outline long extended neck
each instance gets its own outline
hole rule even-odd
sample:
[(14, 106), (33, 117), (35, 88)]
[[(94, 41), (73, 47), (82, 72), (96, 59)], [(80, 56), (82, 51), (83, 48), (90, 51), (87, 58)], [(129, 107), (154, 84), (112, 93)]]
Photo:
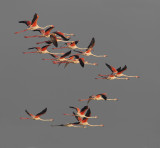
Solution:
[(105, 100), (110, 101), (118, 101), (118, 98), (108, 98)]
[(42, 119), (40, 118), (41, 121), (53, 121), (55, 119)]

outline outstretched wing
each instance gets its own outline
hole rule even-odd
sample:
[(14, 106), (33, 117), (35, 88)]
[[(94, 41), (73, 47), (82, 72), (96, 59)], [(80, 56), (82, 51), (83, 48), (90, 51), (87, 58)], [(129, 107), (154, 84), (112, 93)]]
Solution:
[(51, 41), (55, 47), (58, 47), (57, 38), (54, 34), (52, 34), (50, 35)]
[(30, 114), (26, 109), (25, 111), (29, 116), (33, 117), (35, 115)]
[(45, 109), (40, 112), (37, 114), (36, 115), (36, 116), (40, 116), (46, 113), (47, 109), (46, 107)]
[(62, 38), (63, 40), (67, 41), (71, 38), (68, 38), (65, 36), (64, 35), (62, 32), (56, 31), (57, 32), (53, 32)]
[(70, 106), (68, 107), (74, 109), (78, 112), (80, 112), (80, 109), (76, 107)]
[(106, 65), (113, 73), (117, 73), (118, 71), (112, 66), (106, 63)]
[(92, 38), (92, 39), (88, 47), (88, 49), (92, 49), (94, 47), (95, 43), (95, 38)]
[(37, 23), (39, 17), (37, 13), (36, 12), (32, 20), (32, 24), (30, 25), (35, 26), (37, 25)]
[(32, 25), (31, 24), (31, 21), (19, 21), (19, 23), (23, 23), (27, 25), (28, 26)]
[(88, 108), (88, 106), (84, 106), (81, 110), (81, 112), (80, 110), (81, 114), (83, 114), (84, 115)]
[(71, 50), (65, 53), (65, 54), (60, 57), (63, 58), (71, 54)]

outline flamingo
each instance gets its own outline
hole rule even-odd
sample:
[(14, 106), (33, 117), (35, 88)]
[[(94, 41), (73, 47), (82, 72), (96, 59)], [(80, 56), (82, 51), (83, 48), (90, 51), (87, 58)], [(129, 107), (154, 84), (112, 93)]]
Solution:
[(96, 126), (104, 127), (104, 125), (103, 124), (97, 125), (92, 125), (88, 123), (88, 120), (91, 115), (91, 111), (90, 108), (86, 111), (88, 112), (84, 115), (87, 116), (82, 119), (83, 118), (79, 117), (75, 116), (79, 123), (79, 125), (83, 126), (83, 128), (86, 128), (87, 126), (98, 127)]
[(31, 114), (26, 110), (25, 111), (30, 117), (31, 118), (20, 117), (20, 119), (31, 119), (35, 120), (48, 121), (52, 121), (55, 119), (44, 119), (40, 118), (40, 116), (46, 113), (47, 109), (46, 107), (45, 109), (40, 112), (39, 113), (35, 115)]
[(73, 55), (71, 56), (70, 56), (66, 62), (65, 67), (70, 63), (79, 64), (82, 66), (80, 67), (84, 67), (84, 61), (85, 63), (84, 58), (81, 58), (77, 55)]
[(98, 55), (92, 54), (92, 52), (90, 51), (92, 51), (95, 44), (95, 40), (93, 37), (88, 47), (85, 52), (74, 50), (76, 52), (80, 53), (81, 55), (88, 56), (102, 57), (107, 57), (107, 55)]
[(30, 38), (37, 37), (41, 38), (44, 37), (49, 38), (51, 33), (49, 32), (54, 28), (53, 24), (52, 26), (46, 29), (47, 30), (37, 29), (33, 31), (38, 31), (42, 34), (41, 35), (27, 36), (23, 36), (26, 38)]
[(66, 47), (54, 48), (51, 49), (60, 49), (64, 48), (75, 49), (81, 49), (79, 50), (88, 49), (86, 48), (79, 48), (77, 45), (77, 43), (81, 40), (78, 40), (76, 41), (65, 43)]
[(94, 78), (97, 79), (104, 79), (111, 80), (118, 79), (122, 79), (129, 80), (129, 78), (120, 78), (113, 74), (107, 75), (102, 75), (100, 74), (97, 76), (101, 76), (101, 78)]
[(57, 125), (51, 125), (52, 127), (57, 126), (63, 126), (70, 127), (74, 127), (79, 128), (77, 127), (82, 128), (82, 126), (78, 126), (79, 124), (79, 122), (73, 122), (75, 123), (70, 123)]
[(79, 101), (84, 101), (88, 100), (87, 104), (92, 100), (104, 100), (107, 101), (105, 100), (112, 101), (116, 101), (119, 99), (115, 98), (110, 99), (112, 98), (107, 98), (107, 94), (106, 93), (102, 93), (100, 94), (89, 96), (89, 98), (87, 99), (79, 99)]
[(56, 31), (57, 34), (65, 36), (65, 35), (68, 36), (74, 36), (76, 35), (72, 33), (68, 34), (70, 33), (63, 33), (59, 31)]
[(85, 116), (85, 112), (88, 110), (88, 106), (84, 106), (81, 110), (77, 107), (74, 107), (70, 106), (70, 108), (75, 109), (77, 112), (77, 114), (72, 113), (74, 114), (65, 114), (63, 115), (76, 116), (83, 118), (83, 117), (90, 118), (98, 118), (98, 116), (94, 116), (90, 117)]
[[(52, 41), (57, 42), (72, 42), (74, 41), (69, 41), (69, 39), (67, 40), (62, 40), (64, 39), (60, 37), (56, 37), (55, 33), (51, 33), (50, 35), (50, 39), (52, 40), (42, 41), (43, 42), (38, 42), (35, 44), (40, 44), (45, 43), (50, 44), (54, 42)], [(59, 48), (55, 48), (56, 49), (61, 49)], [(57, 47), (59, 45), (55, 46)], [(63, 48), (65, 47), (60, 47)]]
[(90, 118), (91, 116), (91, 112), (90, 108), (86, 111), (88, 112), (84, 115), (87, 117), (82, 118), (78, 116), (76, 116), (76, 115), (73, 111), (73, 114), (77, 120), (78, 122), (64, 124), (56, 125), (51, 125), (52, 127), (56, 126), (60, 126), (73, 127), (82, 127), (80, 128), (84, 127), (82, 128), (87, 128), (87, 126), (98, 127), (96, 126), (104, 127), (104, 125), (103, 124), (97, 125), (92, 125), (88, 123), (89, 116)]
[(55, 64), (59, 64), (59, 65), (63, 63), (65, 63), (65, 64), (64, 68), (68, 66), (67, 65), (71, 63), (78, 64), (79, 63), (83, 68), (84, 66), (84, 58), (79, 58), (79, 56), (77, 55), (73, 55), (68, 58), (63, 58), (59, 60), (57, 59), (42, 59), (45, 60), (54, 60), (52, 61), (54, 65)]
[(59, 62), (67, 61), (69, 59), (64, 58), (70, 55), (71, 54), (71, 50), (65, 53), (61, 56), (57, 56), (53, 54), (49, 54), (55, 59), (41, 59), (44, 60), (53, 60)]
[[(122, 68), (120, 67), (117, 69), (110, 65), (106, 63), (106, 65), (112, 72), (113, 75), (114, 73), (116, 77), (123, 77), (121, 76), (128, 77), (132, 77), (139, 78), (139, 76), (129, 76), (122, 73), (127, 70), (127, 66), (126, 65)], [(105, 75), (103, 75), (103, 76), (107, 76)], [(102, 76), (102, 75), (101, 75), (101, 76)]]
[(47, 53), (55, 57), (55, 55), (59, 55), (57, 54), (61, 55), (65, 53), (52, 53), (47, 50), (48, 46), (49, 46), (51, 45), (48, 45), (44, 46), (42, 48), (40, 47), (33, 47), (28, 49), (37, 49), (37, 51), (33, 52), (23, 52), (23, 54), (33, 53), (37, 53), (46, 54)]
[(17, 32), (14, 33), (16, 34), (27, 31), (28, 30), (33, 30), (40, 29), (44, 29), (50, 26), (51, 26), (53, 25), (48, 25), (44, 27), (41, 27), (37, 25), (37, 23), (39, 16), (36, 12), (33, 17), (32, 22), (30, 21), (19, 21), (19, 23), (24, 23), (29, 27), (27, 29)]

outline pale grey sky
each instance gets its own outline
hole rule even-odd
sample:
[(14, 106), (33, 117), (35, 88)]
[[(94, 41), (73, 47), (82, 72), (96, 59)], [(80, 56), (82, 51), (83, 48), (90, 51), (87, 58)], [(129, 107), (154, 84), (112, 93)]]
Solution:
[[(92, 0), (83, 0), (79, 1), (75, 0), (29, 0), (25, 1), (17, 0), (13, 1), (3, 0), (0, 6), (0, 11), (1, 25), (0, 30), (1, 48), (0, 52), (1, 82), (1, 101), (0, 105), (1, 119), (0, 125), (1, 137), (0, 147), (5, 148), (49, 148), (54, 147), (59, 148), (64, 147), (74, 147), (79, 148), (83, 146), (89, 147), (130, 148), (159, 148), (160, 130), (159, 126), (160, 122), (159, 115), (160, 111), (159, 106), (159, 90), (160, 86), (159, 73), (159, 47), (160, 33), (159, 29), (160, 23), (160, 8), (160, 1), (156, 0)], [(28, 48), (36, 46), (36, 42), (45, 39), (25, 39), (23, 35), (34, 35), (35, 33), (30, 31), (15, 35), (14, 32), (25, 29), (26, 26), (17, 22), (26, 19), (31, 19), (35, 13), (39, 13), (39, 18), (38, 22), (41, 27), (52, 23), (55, 27), (54, 31), (59, 30), (64, 32), (77, 34), (72, 39), (81, 41), (77, 44), (81, 47), (87, 47), (93, 36), (96, 40), (94, 53), (98, 55), (107, 54), (107, 58), (86, 57), (89, 62), (97, 62), (100, 64), (96, 67), (86, 65), (84, 69), (77, 65), (70, 65), (65, 69), (61, 66), (54, 65), (48, 61), (42, 61), (41, 59), (50, 56), (37, 54), (27, 55), (23, 55), (22, 52), (27, 51)], [(119, 102), (111, 102), (95, 101), (91, 102), (90, 107), (93, 115), (98, 115), (99, 119), (90, 119), (88, 123), (95, 124), (104, 124), (104, 127), (91, 128), (83, 129), (59, 127), (52, 128), (49, 122), (45, 122), (29, 120), (20, 120), (19, 117), (27, 117), (25, 109), (33, 113), (37, 113), (47, 106), (48, 110), (44, 118), (55, 118), (54, 124), (58, 124), (77, 121), (74, 118), (63, 116), (63, 113), (70, 113), (73, 111), (67, 106), (74, 106), (83, 107), (87, 102), (78, 102), (78, 98), (86, 98), (93, 94), (103, 93), (107, 92), (109, 97), (115, 97), (119, 98)], [(106, 80), (95, 80), (96, 74), (105, 74), (110, 72), (105, 65), (106, 62), (116, 67), (127, 65), (128, 69), (125, 73), (129, 75), (139, 75), (141, 79), (119, 80), (108, 81)]]

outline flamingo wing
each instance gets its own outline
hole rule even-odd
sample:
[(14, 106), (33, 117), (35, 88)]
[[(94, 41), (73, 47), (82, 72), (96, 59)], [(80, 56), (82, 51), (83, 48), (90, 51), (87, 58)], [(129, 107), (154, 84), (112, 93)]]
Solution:
[(121, 71), (121, 67), (117, 68), (117, 71), (120, 72)]
[(48, 46), (49, 46), (51, 45), (46, 45), (42, 47), (42, 51), (43, 51), (47, 50)]
[(26, 109), (25, 111), (29, 116), (33, 117), (35, 115), (30, 114)]
[(52, 34), (50, 35), (51, 41), (55, 47), (58, 47), (57, 39), (56, 35)]
[(84, 67), (84, 58), (80, 58), (78, 59), (79, 61), (81, 66)]
[(80, 109), (76, 107), (69, 106), (69, 108), (75, 109), (77, 112), (80, 112)]
[(27, 25), (27, 26), (31, 26), (31, 21), (19, 21), (19, 23), (23, 23)]
[(71, 38), (66, 38), (63, 33), (62, 33), (58, 31), (55, 31), (57, 32), (53, 32), (62, 38), (63, 40), (67, 41)]
[(71, 54), (71, 50), (65, 53), (65, 54), (60, 57), (63, 58)]
[(118, 71), (112, 66), (106, 63), (105, 64), (113, 73), (117, 73)]
[(46, 107), (45, 109), (40, 112), (37, 114), (36, 113), (36, 117), (38, 117), (46, 113), (47, 109)]
[(33, 17), (31, 25), (34, 26), (38, 25), (37, 24), (38, 19), (39, 17), (37, 13), (35, 13)]
[[(86, 112), (85, 116), (90, 117), (91, 116), (91, 112), (90, 107), (87, 111), (87, 114)], [(84, 123), (88, 121), (88, 118), (84, 117), (82, 121), (82, 123)]]
[(73, 112), (74, 117), (75, 115), (76, 120), (80, 122), (81, 120), (82, 122), (82, 118), (78, 116)]
[(102, 95), (101, 96), (105, 101), (107, 98), (107, 97), (105, 93), (101, 94), (98, 95)]
[(54, 27), (52, 27), (54, 26), (50, 27), (45, 30), (45, 34), (47, 34), (47, 36)]
[(92, 49), (94, 47), (95, 43), (95, 38), (92, 38), (92, 39), (88, 47), (88, 49)]
[(87, 111), (88, 107), (89, 106), (85, 106), (81, 109), (80, 113), (81, 112), (82, 115), (83, 113), (83, 116), (86, 111)]

